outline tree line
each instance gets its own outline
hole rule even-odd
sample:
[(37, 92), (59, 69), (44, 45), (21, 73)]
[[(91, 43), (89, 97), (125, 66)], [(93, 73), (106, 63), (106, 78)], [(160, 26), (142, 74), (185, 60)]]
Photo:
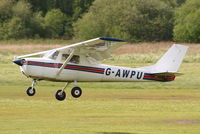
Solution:
[(69, 39), (73, 37), (73, 24), (82, 14), (86, 12), (94, 0), (0, 0), (0, 40), (6, 39), (10, 39), (39, 38), (58, 38)]
[(76, 38), (84, 40), (101, 36), (108, 36), (125, 39), (133, 42), (144, 41), (171, 41), (173, 40), (183, 42), (200, 42), (200, 0), (0, 0), (0, 39), (3, 40), (11, 39), (42, 38), (46, 38), (69, 39)]

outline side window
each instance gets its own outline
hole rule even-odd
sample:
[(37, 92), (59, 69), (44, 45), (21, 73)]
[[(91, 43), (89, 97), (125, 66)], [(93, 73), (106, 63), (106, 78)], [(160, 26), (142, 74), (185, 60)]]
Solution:
[[(77, 64), (81, 63), (80, 62), (80, 56), (76, 55), (74, 55), (69, 62)], [(62, 57), (62, 62), (63, 62), (68, 58), (69, 54), (63, 54)]]
[(79, 64), (80, 62), (80, 56), (76, 55), (75, 55), (71, 58), (70, 62), (72, 63)]
[(63, 62), (68, 58), (69, 54), (62, 54), (62, 62)]

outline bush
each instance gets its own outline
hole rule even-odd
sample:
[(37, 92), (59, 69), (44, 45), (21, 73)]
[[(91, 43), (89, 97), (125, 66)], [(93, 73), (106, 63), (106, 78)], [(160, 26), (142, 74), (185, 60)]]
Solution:
[[(30, 4), (24, 0), (19, 0), (21, 1), (16, 2), (13, 0), (10, 0), (6, 1), (5, 3), (5, 1), (0, 4), (0, 7), (1, 5), (2, 9), (0, 9), (1, 22), (0, 27), (0, 39), (9, 39), (11, 38), (18, 39), (30, 37), (32, 34), (32, 32), (29, 27), (30, 25), (30, 19), (32, 15), (31, 8)], [(4, 14), (3, 16), (1, 15)]]
[(6, 20), (11, 18), (12, 14), (12, 8), (14, 4), (14, 0), (0, 0), (0, 22), (2, 23)]
[(31, 6), (29, 3), (24, 0), (20, 0), (22, 1), (18, 1), (12, 8), (12, 14), (14, 17), (18, 17), (24, 20), (25, 21), (29, 21), (32, 15)]
[(78, 20), (74, 25), (75, 36), (79, 38), (86, 39), (92, 38), (100, 36), (111, 36), (121, 38), (132, 41), (141, 41), (164, 40), (172, 40), (173, 18), (173, 9), (171, 5), (159, 0), (128, 0), (124, 1), (108, 0), (96, 0), (93, 4), (88, 13), (83, 16), (83, 18)]
[(46, 36), (50, 38), (57, 38), (62, 35), (64, 34), (65, 30), (65, 25), (67, 18), (67, 16), (63, 13), (59, 10), (61, 9), (53, 9), (49, 11), (48, 11), (44, 19), (44, 24), (46, 31)]
[(198, 0), (189, 0), (179, 8), (176, 11), (175, 23), (174, 32), (174, 40), (182, 42), (200, 42), (200, 6), (200, 1)]
[(26, 38), (28, 37), (30, 33), (30, 29), (25, 27), (25, 25), (23, 19), (18, 17), (13, 17), (7, 24), (7, 33), (6, 37), (7, 39), (10, 38), (19, 39)]

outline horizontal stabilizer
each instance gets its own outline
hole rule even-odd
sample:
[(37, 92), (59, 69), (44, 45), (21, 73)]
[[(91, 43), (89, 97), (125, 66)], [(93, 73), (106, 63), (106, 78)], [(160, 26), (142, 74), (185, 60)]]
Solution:
[(165, 72), (161, 73), (145, 73), (143, 79), (146, 80), (160, 81), (165, 82), (173, 81), (176, 77), (176, 76), (181, 75), (183, 74), (179, 73), (174, 73), (168, 72)]
[(160, 73), (152, 73), (156, 76), (178, 76), (183, 75), (183, 73), (177, 72), (162, 72)]

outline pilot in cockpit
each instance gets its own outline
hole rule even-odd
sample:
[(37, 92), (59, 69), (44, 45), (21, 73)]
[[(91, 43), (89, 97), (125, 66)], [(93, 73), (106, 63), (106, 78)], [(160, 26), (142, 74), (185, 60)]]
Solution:
[[(79, 64), (80, 60), (80, 57), (78, 55), (74, 55), (69, 62), (77, 64)], [(63, 54), (62, 57), (63, 62), (64, 61), (68, 58), (69, 54)]]

